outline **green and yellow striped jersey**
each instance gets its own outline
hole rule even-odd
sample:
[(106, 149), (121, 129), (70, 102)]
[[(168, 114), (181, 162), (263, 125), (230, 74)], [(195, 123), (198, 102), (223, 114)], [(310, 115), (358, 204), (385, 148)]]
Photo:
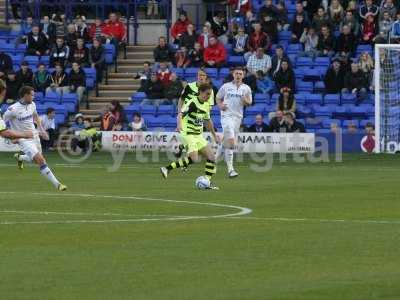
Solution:
[(210, 110), (208, 102), (200, 102), (197, 97), (185, 102), (182, 107), (182, 133), (189, 135), (201, 135), (203, 132), (204, 121), (210, 119)]
[[(182, 96), (183, 104), (191, 99), (194, 99), (198, 97), (199, 95), (198, 89), (198, 85), (196, 81), (195, 82), (189, 83), (185, 88), (182, 93)], [(211, 95), (207, 103), (209, 106), (210, 111), (212, 107), (215, 103), (214, 102), (215, 95), (214, 97), (214, 92), (213, 89)]]
[(6, 130), (6, 125), (4, 121), (1, 117), (0, 115), (0, 132)]

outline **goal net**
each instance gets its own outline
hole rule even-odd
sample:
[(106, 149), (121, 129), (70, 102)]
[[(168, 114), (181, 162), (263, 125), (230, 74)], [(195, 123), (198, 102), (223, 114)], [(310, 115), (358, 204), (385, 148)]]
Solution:
[(378, 153), (394, 153), (400, 151), (400, 45), (388, 44), (377, 44), (375, 47), (375, 67), (374, 76), (375, 98), (375, 151)]

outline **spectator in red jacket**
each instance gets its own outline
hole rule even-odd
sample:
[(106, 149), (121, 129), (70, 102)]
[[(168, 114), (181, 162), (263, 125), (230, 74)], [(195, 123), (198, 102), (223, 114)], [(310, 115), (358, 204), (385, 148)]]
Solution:
[[(93, 40), (95, 38), (99, 38), (102, 40), (105, 38), (104, 29), (105, 31), (105, 25), (101, 19), (102, 18), (96, 18), (94, 23), (92, 24), (91, 25), (89, 29), (89, 35), (91, 40)], [(105, 41), (101, 41), (104, 42), (106, 42)]]
[(209, 43), (209, 38), (214, 35), (213, 34), (211, 31), (211, 28), (206, 23), (203, 27), (202, 33), (199, 35), (197, 43), (198, 42), (200, 45), (202, 50), (203, 50), (208, 47)]
[(248, 44), (247, 47), (249, 51), (243, 55), (247, 63), (247, 61), (251, 55), (255, 54), (256, 50), (259, 48), (263, 48), (265, 53), (267, 53), (270, 47), (270, 41), (268, 35), (262, 31), (262, 27), (260, 23), (255, 23), (254, 26), (254, 31), (250, 36), (248, 40)]
[(176, 21), (171, 29), (171, 34), (174, 40), (175, 45), (176, 44), (179, 44), (179, 40), (182, 34), (186, 32), (187, 30), (187, 26), (192, 23), (191, 22), (187, 17), (187, 13), (186, 12), (182, 10), (180, 13), (179, 19)]
[(159, 67), (157, 71), (157, 79), (160, 81), (164, 88), (168, 86), (171, 82), (171, 74), (172, 74), (168, 67), (168, 62), (163, 61), (159, 63)]
[(223, 44), (217, 40), (217, 38), (213, 36), (214, 37), (210, 37), (209, 42), (209, 47), (207, 47), (204, 51), (204, 61), (206, 66), (209, 67), (218, 67), (218, 68), (224, 65), (225, 64), (227, 55), (226, 50)]
[(103, 33), (104, 33), (106, 39), (109, 39), (111, 43), (115, 46), (115, 49), (118, 49), (119, 44), (126, 39), (126, 28), (124, 23), (123, 23), (119, 20), (119, 16), (115, 13), (110, 13), (109, 18), (109, 20), (105, 22)]

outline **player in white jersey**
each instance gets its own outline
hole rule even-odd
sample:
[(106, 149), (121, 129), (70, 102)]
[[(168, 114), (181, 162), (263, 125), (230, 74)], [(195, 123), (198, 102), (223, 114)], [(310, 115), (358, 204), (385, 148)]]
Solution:
[[(0, 117), (0, 137), (11, 139), (15, 143), (17, 139), (22, 138), (33, 138), (33, 133), (34, 132), (30, 131), (21, 132), (8, 129), (4, 121), (1, 117), (1, 114)], [(4, 81), (0, 79), (0, 103), (3, 101), (6, 93), (6, 85)]]
[(239, 174), (234, 170), (233, 163), (233, 157), (234, 149), (243, 117), (243, 108), (252, 104), (252, 92), (250, 87), (243, 83), (244, 75), (244, 71), (241, 67), (236, 67), (233, 72), (233, 81), (225, 84), (220, 88), (216, 96), (216, 101), (221, 111), (221, 123), (223, 130), (223, 143), (218, 149), (216, 154), (217, 158), (222, 155), (223, 151), (225, 154), (225, 159), (228, 169), (228, 174), (230, 178), (236, 178)]
[[(19, 90), (20, 97), (19, 101), (8, 108), (4, 115), (4, 120), (10, 123), (10, 125), (13, 130), (24, 131), (33, 131), (33, 138), (25, 139), (19, 139), (18, 143), (24, 155), (17, 154), (15, 155), (19, 168), (23, 170), (23, 161), (34, 162), (40, 167), (40, 173), (45, 177), (60, 191), (64, 191), (68, 188), (59, 182), (48, 166), (41, 152), (41, 148), (39, 134), (44, 138), (48, 138), (47, 134), (42, 128), (40, 120), (36, 110), (36, 106), (33, 101), (34, 95), (34, 89), (28, 86), (24, 86)], [(39, 133), (35, 128), (35, 122), (39, 131)]]

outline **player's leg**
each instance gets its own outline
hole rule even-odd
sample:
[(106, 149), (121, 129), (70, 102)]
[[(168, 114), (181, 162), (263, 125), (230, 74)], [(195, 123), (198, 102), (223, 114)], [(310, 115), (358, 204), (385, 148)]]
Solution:
[(34, 162), (38, 165), (40, 169), (40, 173), (49, 181), (59, 190), (62, 191), (66, 191), (67, 187), (61, 183), (59, 181), (48, 166), (45, 159), (41, 153), (37, 152), (32, 158)]
[(32, 157), (29, 152), (31, 147), (30, 146), (31, 140), (29, 140), (21, 139), (18, 143), (19, 146), (21, 150), (21, 153), (15, 153), (14, 156), (17, 162), (18, 169), (22, 170), (24, 167), (24, 162), (31, 163), (32, 161)]
[(210, 189), (220, 189), (214, 185), (212, 181), (212, 177), (215, 175), (217, 170), (215, 157), (214, 152), (210, 146), (211, 145), (208, 145), (206, 140), (204, 139), (205, 144), (199, 145), (200, 147), (201, 145), (201, 150), (198, 152), (206, 159), (205, 168), (205, 175), (210, 181)]
[(224, 156), (228, 171), (228, 174), (230, 178), (234, 178), (238, 176), (238, 174), (234, 169), (233, 165), (234, 151), (235, 146), (236, 142), (236, 126), (234, 118), (231, 118), (224, 120), (223, 131), (224, 136), (223, 138), (224, 152)]

